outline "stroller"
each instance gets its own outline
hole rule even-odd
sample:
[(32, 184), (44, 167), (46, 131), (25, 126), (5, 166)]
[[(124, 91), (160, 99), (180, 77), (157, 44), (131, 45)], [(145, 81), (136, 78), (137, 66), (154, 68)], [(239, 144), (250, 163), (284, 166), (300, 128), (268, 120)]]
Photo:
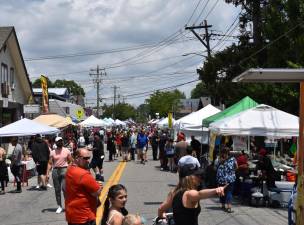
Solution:
[(166, 213), (166, 219), (162, 219), (158, 217), (154, 218), (153, 221), (153, 225), (174, 225), (173, 214), (174, 213)]
[(297, 190), (297, 185), (295, 184), (292, 191), (288, 204), (288, 225), (295, 225), (296, 223), (296, 206)]

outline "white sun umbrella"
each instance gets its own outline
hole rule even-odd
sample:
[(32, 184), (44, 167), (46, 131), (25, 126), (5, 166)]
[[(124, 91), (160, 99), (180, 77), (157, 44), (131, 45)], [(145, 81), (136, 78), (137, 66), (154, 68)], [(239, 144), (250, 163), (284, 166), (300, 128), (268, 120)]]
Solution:
[(60, 132), (57, 128), (51, 127), (34, 121), (25, 118), (0, 128), (0, 136), (2, 137), (17, 136), (30, 136), (38, 134), (46, 135), (59, 133)]

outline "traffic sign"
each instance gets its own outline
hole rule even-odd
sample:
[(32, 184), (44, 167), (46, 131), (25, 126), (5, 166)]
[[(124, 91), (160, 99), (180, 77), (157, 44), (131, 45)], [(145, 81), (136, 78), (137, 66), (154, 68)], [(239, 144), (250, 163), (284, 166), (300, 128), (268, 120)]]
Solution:
[(84, 115), (84, 110), (81, 108), (76, 111), (76, 115), (78, 120), (82, 119)]

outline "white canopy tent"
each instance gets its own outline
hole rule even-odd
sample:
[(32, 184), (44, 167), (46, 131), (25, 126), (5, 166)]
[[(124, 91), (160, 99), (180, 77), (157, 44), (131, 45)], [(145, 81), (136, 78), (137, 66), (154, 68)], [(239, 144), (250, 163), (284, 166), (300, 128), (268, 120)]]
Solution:
[(175, 121), (174, 128), (177, 133), (179, 131), (184, 133), (186, 137), (187, 141), (189, 141), (191, 136), (194, 136), (203, 143), (208, 143), (208, 128), (202, 128), (202, 120), (219, 112), (221, 111), (209, 103), (208, 105), (198, 111), (189, 114)]
[(1, 128), (0, 129), (0, 136), (2, 137), (17, 136), (30, 136), (38, 134), (46, 135), (59, 133), (60, 131), (56, 128), (52, 127), (36, 122), (35, 121), (24, 118)]
[(282, 111), (267, 105), (262, 104), (255, 107), (215, 122), (211, 123), (209, 127), (210, 131), (215, 132), (213, 133), (224, 135), (247, 136), (258, 136), (281, 137), (290, 137), (299, 135), (299, 118), (293, 115)]
[[(162, 119), (156, 123), (158, 127), (159, 126), (161, 128), (168, 128), (169, 124), (169, 122), (168, 117)], [(176, 123), (175, 122), (175, 121), (176, 120), (172, 119), (172, 124)]]
[(115, 121), (113, 119), (109, 118), (104, 118), (103, 120), (106, 124), (107, 122), (107, 126), (111, 126), (115, 125)]
[(104, 127), (108, 125), (103, 121), (99, 119), (92, 115), (85, 120), (78, 124), (82, 125), (80, 126), (89, 127)]
[(118, 119), (116, 119), (114, 123), (116, 126), (126, 126), (126, 123)]

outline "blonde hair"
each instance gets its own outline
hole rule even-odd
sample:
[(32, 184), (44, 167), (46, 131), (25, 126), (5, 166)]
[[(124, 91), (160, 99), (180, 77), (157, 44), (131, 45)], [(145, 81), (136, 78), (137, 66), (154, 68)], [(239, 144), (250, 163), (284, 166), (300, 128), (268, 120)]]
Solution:
[(122, 225), (134, 225), (137, 221), (138, 223), (138, 219), (141, 223), (141, 219), (139, 215), (130, 214), (126, 216), (125, 216), (123, 220)]
[(189, 176), (188, 176), (181, 178), (177, 186), (173, 192), (174, 192), (174, 194), (178, 193), (179, 192), (190, 190), (196, 189), (197, 188), (197, 184), (194, 181), (195, 177), (191, 175)]

